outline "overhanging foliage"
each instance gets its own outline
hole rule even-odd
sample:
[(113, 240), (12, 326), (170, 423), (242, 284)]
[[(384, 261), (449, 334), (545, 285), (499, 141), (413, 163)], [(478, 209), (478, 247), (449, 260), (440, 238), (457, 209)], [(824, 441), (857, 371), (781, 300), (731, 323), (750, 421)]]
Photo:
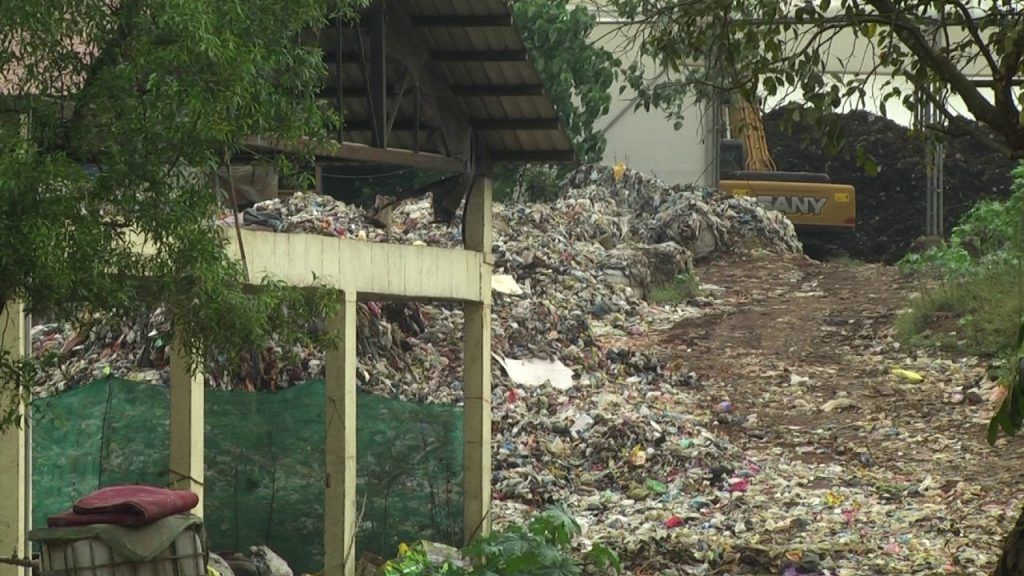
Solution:
[[(639, 35), (631, 46), (639, 57), (627, 70), (627, 78), (641, 96), (640, 106), (660, 107), (680, 116), (686, 99), (695, 96), (708, 102), (720, 91), (737, 92), (749, 99), (758, 93), (773, 96), (790, 94), (806, 102), (817, 120), (845, 105), (862, 106), (873, 89), (880, 89), (882, 106), (895, 100), (911, 107), (926, 101), (936, 108), (953, 129), (967, 129), (951, 104), (951, 96), (960, 98), (971, 116), (995, 130), (1005, 140), (1004, 153), (1024, 158), (1024, 128), (1021, 117), (1021, 80), (1024, 70), (1024, 4), (994, 0), (821, 0), (815, 2), (783, 3), (773, 0), (613, 0), (612, 5), (630, 22)], [(980, 79), (992, 88), (989, 93), (975, 81)], [(826, 126), (838, 139), (835, 125)]]
[[(323, 135), (336, 119), (315, 101), (326, 73), (319, 48), (298, 44), (300, 30), (323, 25), (332, 13), (350, 14), (365, 0), (251, 0), (243, 3), (214, 0), (28, 0), (5, 3), (0, 11), (0, 84), (4, 114), (0, 139), (0, 305), (19, 299), (29, 311), (62, 320), (164, 307), (185, 348), (201, 357), (214, 347), (229, 354), (260, 347), (274, 334), (284, 348), (312, 337), (302, 327), (304, 313), (327, 313), (331, 300), (316, 292), (300, 294), (276, 284), (255, 291), (246, 289), (244, 267), (223, 252), (223, 231), (213, 224), (219, 201), (208, 177), (238, 150), (246, 135), (259, 134), (281, 138)], [(0, 382), (25, 386), (32, 372), (6, 355), (0, 364)], [(133, 250), (133, 234), (154, 249), (144, 257)]]

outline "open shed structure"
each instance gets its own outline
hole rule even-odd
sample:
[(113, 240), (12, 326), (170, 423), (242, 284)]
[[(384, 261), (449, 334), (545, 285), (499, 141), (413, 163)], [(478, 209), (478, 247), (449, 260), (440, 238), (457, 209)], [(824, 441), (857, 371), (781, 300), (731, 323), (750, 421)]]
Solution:
[[(464, 305), (464, 533), (466, 540), (489, 530), (491, 462), (491, 257), (492, 184), (489, 173), (494, 163), (513, 161), (572, 161), (573, 148), (530, 60), (503, 0), (376, 0), (357, 22), (334, 21), (330, 27), (310, 34), (310, 40), (321, 42), (331, 73), (324, 93), (344, 115), (345, 123), (335, 144), (316, 148), (317, 165), (361, 163), (388, 164), (468, 175), (458, 198), (464, 198), (464, 250), (376, 243), (330, 237), (242, 231), (251, 284), (271, 276), (296, 287), (309, 286), (314, 278), (337, 291), (344, 304), (331, 324), (341, 335), (339, 347), (326, 353), (325, 428), (324, 576), (355, 575), (356, 495), (356, 302), (395, 299), (456, 302)], [(170, 399), (170, 486), (199, 493), (201, 516), (204, 479), (204, 384), (201, 376), (172, 344)], [(27, 557), (31, 482), (29, 435), (23, 426), (0, 437), (0, 556)], [(30, 353), (28, 327), (21, 306), (9, 302), (0, 318), (2, 346), (17, 355)], [(286, 153), (302, 144), (270, 141), (256, 135), (247, 142), (254, 152)], [(0, 563), (0, 576), (24, 576), (27, 569)], [(240, 248), (233, 237), (228, 249), (239, 258)]]

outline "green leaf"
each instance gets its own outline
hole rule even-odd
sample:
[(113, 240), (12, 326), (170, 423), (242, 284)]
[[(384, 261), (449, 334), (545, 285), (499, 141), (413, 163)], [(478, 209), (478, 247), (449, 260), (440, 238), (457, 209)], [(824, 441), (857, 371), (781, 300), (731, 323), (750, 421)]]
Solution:
[(879, 171), (878, 165), (872, 157), (868, 155), (864, 157), (863, 162), (863, 166), (866, 174), (872, 177), (877, 176)]
[(600, 571), (612, 567), (617, 574), (621, 573), (621, 563), (617, 554), (609, 548), (599, 543), (595, 543), (587, 554), (587, 560), (596, 566)]
[(531, 522), (530, 529), (531, 533), (552, 543), (565, 546), (571, 543), (572, 539), (580, 534), (580, 526), (562, 505), (550, 508)]

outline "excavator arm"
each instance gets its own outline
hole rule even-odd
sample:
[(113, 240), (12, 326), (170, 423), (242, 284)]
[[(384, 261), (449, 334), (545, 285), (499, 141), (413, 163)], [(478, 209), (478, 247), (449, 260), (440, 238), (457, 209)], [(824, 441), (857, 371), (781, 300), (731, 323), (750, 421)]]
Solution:
[(759, 109), (740, 95), (734, 95), (727, 110), (729, 129), (732, 137), (740, 141), (744, 153), (743, 170), (725, 175), (718, 185), (722, 190), (737, 195), (754, 197), (765, 207), (785, 213), (798, 229), (853, 229), (856, 221), (855, 192), (852, 186), (832, 183), (827, 174), (778, 171), (769, 151), (764, 124)]
[(730, 129), (734, 137), (738, 136), (742, 143), (745, 153), (745, 170), (757, 172), (775, 172), (777, 168), (769, 150), (764, 125), (759, 110), (752, 105), (747, 99), (741, 96), (736, 96), (729, 107), (729, 117)]

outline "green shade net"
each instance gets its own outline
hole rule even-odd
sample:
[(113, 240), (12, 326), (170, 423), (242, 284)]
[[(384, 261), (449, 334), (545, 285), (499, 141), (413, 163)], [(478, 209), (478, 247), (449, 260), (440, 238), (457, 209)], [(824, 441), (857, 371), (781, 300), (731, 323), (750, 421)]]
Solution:
[[(297, 573), (320, 571), (323, 555), (324, 441), (324, 382), (313, 381), (275, 393), (206, 392), (205, 519), (211, 550), (246, 550), (248, 546), (266, 544), (287, 560)], [(358, 467), (357, 514), (361, 514), (356, 550), (391, 557), (400, 542), (424, 539), (458, 545), (462, 538), (462, 411), (453, 407), (410, 403), (360, 393), (357, 404)], [(109, 378), (33, 403), (33, 525), (45, 526), (47, 515), (68, 509), (74, 500), (104, 486), (139, 483), (166, 487), (168, 480), (168, 391), (165, 387)]]

